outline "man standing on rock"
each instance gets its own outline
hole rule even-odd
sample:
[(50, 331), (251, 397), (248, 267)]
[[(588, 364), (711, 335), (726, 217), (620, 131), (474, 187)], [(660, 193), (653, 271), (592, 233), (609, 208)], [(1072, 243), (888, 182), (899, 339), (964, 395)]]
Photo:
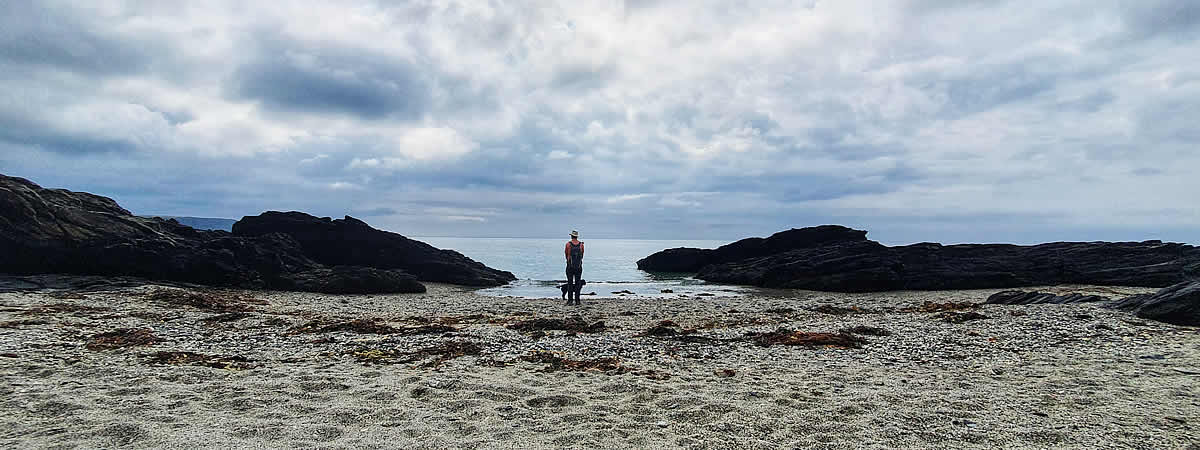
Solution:
[(570, 232), (571, 240), (567, 243), (564, 249), (566, 260), (567, 292), (568, 298), (567, 305), (580, 305), (580, 291), (582, 287), (581, 281), (582, 267), (582, 263), (584, 252), (584, 243), (578, 239), (579, 233), (575, 229)]

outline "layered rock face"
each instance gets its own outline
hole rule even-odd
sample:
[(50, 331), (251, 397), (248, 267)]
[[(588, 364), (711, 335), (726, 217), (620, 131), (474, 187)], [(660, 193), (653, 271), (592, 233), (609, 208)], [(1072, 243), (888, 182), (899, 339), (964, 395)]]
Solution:
[(360, 220), (348, 216), (343, 219), (320, 218), (298, 212), (266, 212), (260, 215), (245, 217), (233, 225), (234, 236), (254, 237), (278, 233), (286, 234), (298, 242), (306, 255), (323, 264), (334, 266), (366, 266), (387, 269), (399, 269), (415, 275), (419, 280), (474, 286), (495, 286), (505, 284), (516, 279), (512, 273), (490, 268), (452, 250), (441, 250), (419, 241), (407, 238), (399, 234), (375, 229)]
[(782, 232), (765, 239), (751, 238), (711, 250), (681, 248), (662, 251), (639, 261), (638, 268), (651, 271), (696, 271), (698, 278), (710, 281), (778, 288), (794, 288), (846, 292), (866, 292), (911, 289), (920, 290), (998, 288), (1072, 283), (1083, 284), (1161, 287), (1200, 276), (1200, 249), (1189, 245), (1156, 241), (1134, 242), (1065, 242), (1026, 246), (995, 244), (944, 245), (933, 243), (888, 247), (866, 239), (866, 232), (838, 226), (820, 226)]
[[(304, 247), (289, 235), (281, 233), (264, 233), (251, 236), (237, 236), (221, 231), (199, 231), (170, 220), (134, 216), (111, 199), (87, 193), (43, 188), (25, 179), (0, 175), (0, 273), (24, 274), (55, 273), (114, 276), (119, 275), (229, 287), (307, 291), (327, 293), (380, 293), (425, 292), (415, 276), (393, 267), (371, 267), (364, 262), (357, 264), (323, 264), (306, 255)], [(441, 264), (444, 258), (430, 264)]]
[(1170, 286), (1152, 294), (1138, 295), (1118, 300), (1108, 306), (1134, 312), (1138, 317), (1181, 325), (1200, 326), (1200, 281), (1187, 281)]
[(1075, 294), (1059, 295), (1037, 292), (1013, 291), (1005, 291), (994, 294), (987, 299), (985, 303), (990, 304), (1018, 305), (1041, 304), (1065, 304), (1091, 302), (1102, 302), (1105, 307), (1129, 311), (1142, 318), (1180, 325), (1200, 326), (1200, 281), (1185, 281), (1162, 289), (1152, 294), (1136, 295), (1113, 301), (1101, 296)]

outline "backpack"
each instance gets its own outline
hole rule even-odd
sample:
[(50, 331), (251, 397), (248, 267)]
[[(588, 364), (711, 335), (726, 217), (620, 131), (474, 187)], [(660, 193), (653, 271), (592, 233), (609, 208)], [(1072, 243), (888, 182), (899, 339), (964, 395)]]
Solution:
[(570, 257), (570, 261), (569, 265), (573, 267), (581, 267), (582, 260), (583, 254), (583, 242), (581, 242), (577, 245), (573, 244), (574, 243), (569, 243), (570, 248), (569, 253)]

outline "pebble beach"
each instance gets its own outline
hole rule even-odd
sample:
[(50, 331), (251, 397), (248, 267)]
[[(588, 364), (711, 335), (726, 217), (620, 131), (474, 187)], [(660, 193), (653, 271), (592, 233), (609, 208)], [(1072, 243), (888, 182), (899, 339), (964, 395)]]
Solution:
[[(228, 290), (91, 277), (37, 276), (0, 279), (0, 446), (11, 448), (1087, 448), (1200, 448), (1200, 329), (1148, 321), (1094, 305), (982, 305), (995, 290), (885, 292), (865, 294), (759, 290), (736, 296), (584, 297), (582, 306), (567, 307), (561, 299), (490, 298), (460, 286), (429, 284), (426, 294), (344, 295)], [(1122, 297), (1155, 289), (1057, 285), (1038, 290)]]

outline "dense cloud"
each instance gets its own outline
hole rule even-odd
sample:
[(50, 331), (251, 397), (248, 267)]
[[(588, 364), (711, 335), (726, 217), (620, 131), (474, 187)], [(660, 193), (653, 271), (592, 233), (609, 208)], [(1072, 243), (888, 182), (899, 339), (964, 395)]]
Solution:
[(1200, 242), (1200, 210), (1194, 206), (1200, 182), (1189, 167), (1200, 167), (1200, 66), (1193, 54), (1200, 43), (1200, 9), (1192, 1), (896, 1), (770, 1), (738, 6), (727, 2), (571, 2), (566, 7), (478, 2), (217, 2), (187, 3), (18, 1), (0, 2), (0, 173), (27, 177), (42, 184), (107, 194), (137, 213), (237, 218), (269, 209), (296, 209), (329, 216), (357, 215), (382, 228), (417, 235), (555, 236), (575, 227), (590, 236), (730, 239), (797, 226), (838, 223), (865, 228), (882, 242), (1034, 241), (1155, 238)]

